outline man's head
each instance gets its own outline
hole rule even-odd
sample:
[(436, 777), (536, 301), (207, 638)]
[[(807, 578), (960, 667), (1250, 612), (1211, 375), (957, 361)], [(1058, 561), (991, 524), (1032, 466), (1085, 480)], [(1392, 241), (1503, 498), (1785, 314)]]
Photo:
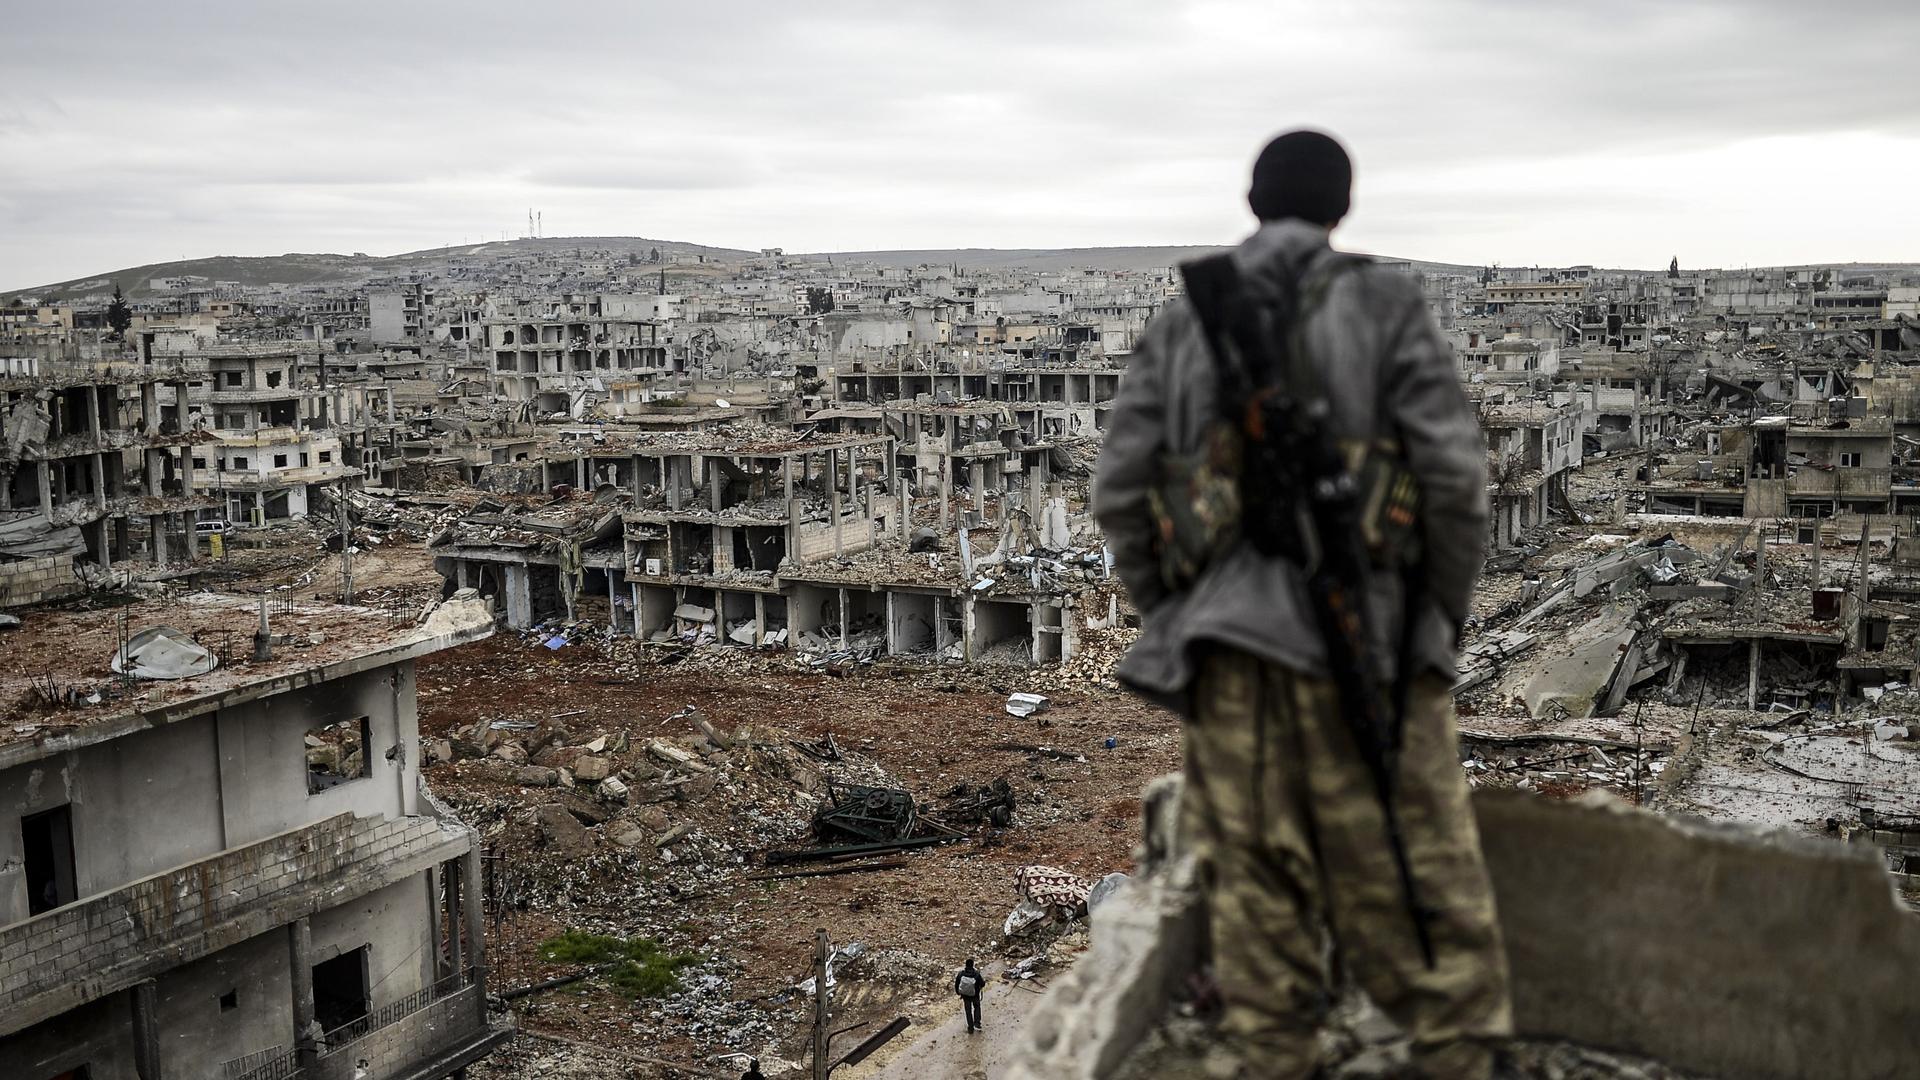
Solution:
[(965, 962), (964, 968), (969, 969), (973, 969), (975, 965), (975, 960), (972, 958), (968, 958)]
[(1329, 227), (1339, 222), (1349, 210), (1352, 176), (1351, 160), (1339, 142), (1322, 132), (1299, 130), (1280, 135), (1268, 143), (1254, 163), (1248, 199), (1252, 211), (1264, 222), (1294, 218)]

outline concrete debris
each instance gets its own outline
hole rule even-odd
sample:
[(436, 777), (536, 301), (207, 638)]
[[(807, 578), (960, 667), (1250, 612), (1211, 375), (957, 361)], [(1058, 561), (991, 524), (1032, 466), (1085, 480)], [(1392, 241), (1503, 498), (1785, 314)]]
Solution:
[(110, 664), (112, 671), (137, 678), (161, 680), (185, 679), (211, 672), (220, 663), (213, 652), (192, 639), (188, 634), (168, 626), (154, 626), (131, 635), (123, 646), (115, 652)]
[(1043, 695), (1028, 693), (1015, 693), (1010, 695), (1005, 706), (1005, 711), (1010, 715), (1023, 718), (1035, 715), (1046, 710), (1050, 701)]

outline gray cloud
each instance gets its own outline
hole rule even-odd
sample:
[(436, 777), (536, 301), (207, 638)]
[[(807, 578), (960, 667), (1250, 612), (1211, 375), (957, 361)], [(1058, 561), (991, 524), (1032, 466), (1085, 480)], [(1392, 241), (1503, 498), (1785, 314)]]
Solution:
[[(10, 14), (8, 61), (0, 70), (0, 282), (50, 281), (168, 257), (326, 249), (389, 252), (518, 233), (529, 205), (544, 210), (549, 235), (640, 234), (735, 246), (822, 249), (1220, 242), (1245, 230), (1244, 168), (1265, 135), (1300, 122), (1330, 127), (1354, 147), (1361, 183), (1348, 240), (1374, 250), (1458, 261), (1660, 263), (1675, 249), (1689, 265), (1920, 257), (1920, 213), (1897, 179), (1920, 168), (1920, 114), (1900, 88), (1920, 9), (1902, 0), (1820, 7), (1782, 0), (1566, 5), (1504, 0), (1271, 3), (1258, 0), (680, 5), (589, 2), (536, 8), (512, 2), (140, 5), (110, 0), (78, 16), (56, 4)], [(1850, 195), (1819, 200), (1821, 169)]]

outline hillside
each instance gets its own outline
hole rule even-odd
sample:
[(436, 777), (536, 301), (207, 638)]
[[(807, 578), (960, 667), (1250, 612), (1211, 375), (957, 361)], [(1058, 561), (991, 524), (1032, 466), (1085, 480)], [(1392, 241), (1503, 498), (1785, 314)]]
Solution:
[(217, 281), (235, 281), (247, 286), (353, 283), (384, 275), (403, 275), (452, 258), (488, 258), (571, 251), (576, 249), (644, 257), (656, 246), (665, 254), (701, 254), (720, 259), (739, 259), (756, 253), (682, 242), (633, 237), (550, 237), (488, 242), (380, 256), (362, 254), (292, 253), (274, 256), (221, 256), (146, 264), (53, 284), (0, 290), (7, 299), (21, 293), (56, 301), (110, 291), (116, 281), (132, 299), (152, 295), (148, 282), (157, 277), (198, 276)]
[[(1113, 270), (1148, 270), (1173, 266), (1190, 259), (1223, 250), (1221, 246), (1123, 246), (1055, 249), (997, 249), (983, 248), (862, 251), (800, 254), (795, 258), (844, 262), (864, 262), (887, 266), (950, 265), (964, 268), (1017, 267), (1038, 271), (1056, 271), (1071, 268), (1093, 268)], [(1451, 274), (1476, 274), (1480, 267), (1413, 260), (1412, 265), (1421, 272)]]

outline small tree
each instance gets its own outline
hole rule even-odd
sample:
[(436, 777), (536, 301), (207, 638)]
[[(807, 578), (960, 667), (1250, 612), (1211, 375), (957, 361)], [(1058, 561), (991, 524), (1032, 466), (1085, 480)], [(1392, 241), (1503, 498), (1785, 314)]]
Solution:
[(116, 283), (111, 302), (106, 313), (106, 320), (116, 338), (123, 337), (132, 324), (133, 318), (130, 307), (126, 301), (120, 286)]
[(656, 264), (662, 261), (662, 254), (659, 248), (656, 246), (650, 249), (649, 258), (649, 262)]
[(807, 289), (808, 314), (824, 314), (835, 310), (831, 290), (827, 288), (810, 285)]

